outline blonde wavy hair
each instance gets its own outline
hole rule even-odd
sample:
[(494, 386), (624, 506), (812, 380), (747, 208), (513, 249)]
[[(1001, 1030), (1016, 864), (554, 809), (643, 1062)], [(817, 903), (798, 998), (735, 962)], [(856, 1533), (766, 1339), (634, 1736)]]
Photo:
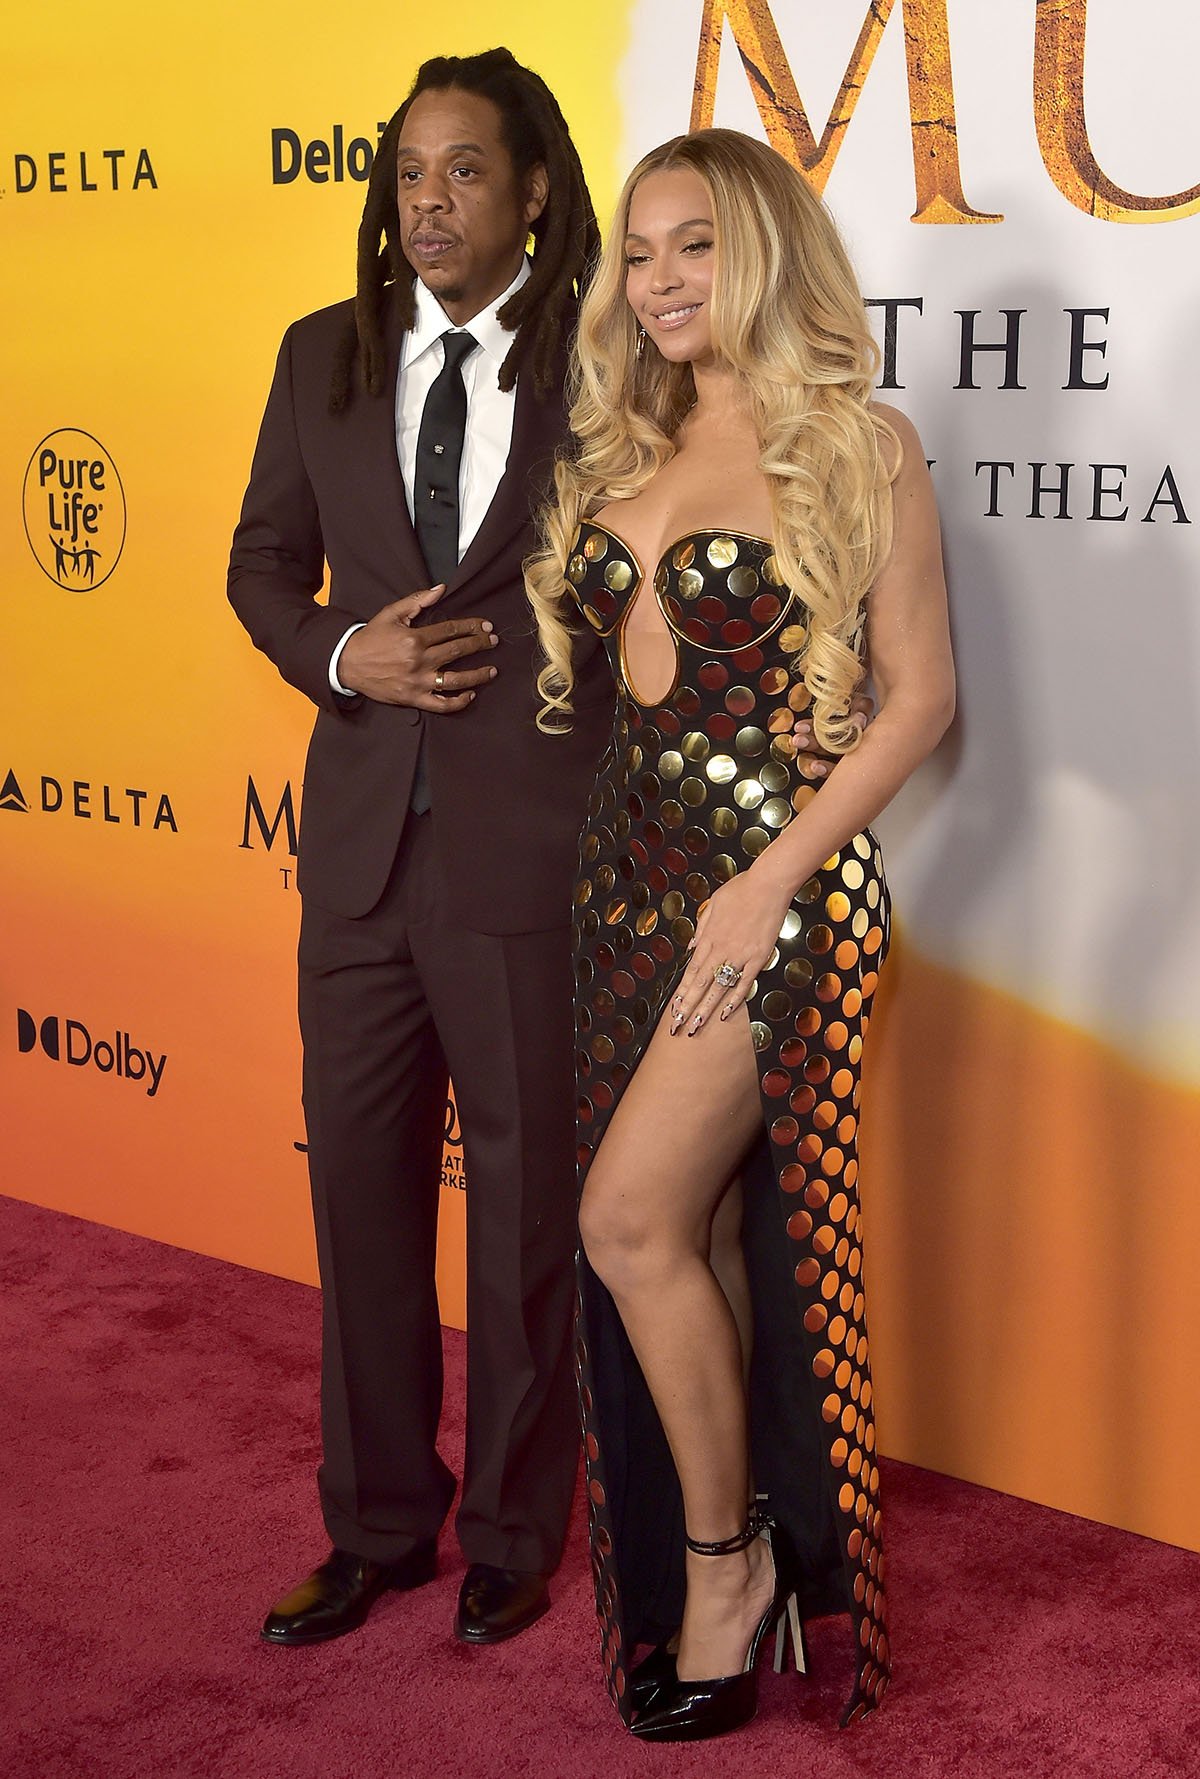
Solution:
[[(711, 197), (716, 247), (711, 319), (713, 350), (746, 384), (761, 446), (759, 465), (771, 491), (774, 553), (786, 584), (798, 591), (808, 613), (806, 639), (794, 663), (812, 697), (813, 728), (820, 746), (832, 753), (849, 752), (861, 737), (848, 715), (850, 698), (864, 671), (860, 655), (865, 596), (891, 550), (891, 484), (900, 465), (900, 444), (892, 428), (868, 407), (879, 360), (853, 270), (832, 218), (803, 176), (772, 148), (738, 131), (712, 128), (675, 138), (643, 157), (626, 181), (597, 271), (582, 304), (570, 390), (573, 446), (555, 465), (555, 499), (540, 516), (540, 547), (525, 562), (525, 577), (545, 662), (536, 682), (544, 704), (537, 721), (547, 731), (569, 725), (573, 684), (573, 600), (564, 575), (578, 525), (607, 503), (634, 498), (675, 453), (674, 439), (696, 396), (690, 365), (669, 363), (649, 343), (638, 357), (639, 324), (625, 297), (625, 240), (632, 193), (649, 173), (686, 166), (700, 175)], [(881, 447), (881, 436), (893, 446), (890, 466)]]

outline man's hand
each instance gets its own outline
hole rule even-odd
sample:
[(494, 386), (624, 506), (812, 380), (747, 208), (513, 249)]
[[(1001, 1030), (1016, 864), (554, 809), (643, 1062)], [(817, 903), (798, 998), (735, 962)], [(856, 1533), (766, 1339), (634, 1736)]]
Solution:
[[(798, 769), (806, 778), (818, 780), (824, 778), (840, 756), (833, 756), (822, 751), (814, 735), (810, 718), (806, 716), (798, 719), (791, 732)], [(876, 713), (873, 699), (867, 693), (857, 692), (851, 697), (849, 713), (851, 721), (864, 731)]]
[(493, 679), (498, 669), (491, 665), (451, 672), (452, 662), (494, 647), (498, 640), (489, 621), (470, 618), (413, 627), (417, 616), (442, 596), (444, 584), (407, 596), (386, 606), (347, 640), (338, 662), (337, 677), (347, 689), (379, 702), (444, 713), (462, 710), (475, 698), (474, 688)]

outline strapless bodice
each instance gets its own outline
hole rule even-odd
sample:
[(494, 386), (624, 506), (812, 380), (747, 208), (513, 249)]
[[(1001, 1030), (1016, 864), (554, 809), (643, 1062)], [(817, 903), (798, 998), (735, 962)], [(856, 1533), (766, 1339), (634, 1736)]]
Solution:
[[(675, 646), (677, 672), (681, 647), (697, 648), (709, 656), (736, 656), (756, 652), (783, 624), (798, 602), (781, 577), (770, 540), (730, 530), (712, 529), (688, 533), (669, 544), (656, 564), (652, 584), (654, 596)], [(615, 675), (626, 694), (636, 697), (628, 675), (623, 642), (624, 624), (647, 575), (635, 552), (617, 533), (590, 520), (578, 527), (567, 566), (567, 578), (587, 622), (608, 644)], [(797, 650), (804, 641), (803, 631), (780, 637), (784, 652)]]

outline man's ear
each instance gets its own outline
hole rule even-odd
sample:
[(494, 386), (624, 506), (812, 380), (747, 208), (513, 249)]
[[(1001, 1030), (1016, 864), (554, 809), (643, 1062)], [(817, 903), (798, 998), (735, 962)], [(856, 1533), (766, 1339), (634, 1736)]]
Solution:
[(525, 208), (525, 217), (527, 224), (531, 225), (544, 211), (549, 195), (549, 180), (545, 166), (539, 163), (530, 170), (527, 181), (527, 194)]

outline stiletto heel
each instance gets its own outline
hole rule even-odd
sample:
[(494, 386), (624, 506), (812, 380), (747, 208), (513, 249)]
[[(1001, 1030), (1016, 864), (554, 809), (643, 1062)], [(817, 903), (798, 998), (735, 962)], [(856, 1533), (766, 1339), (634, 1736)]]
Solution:
[(802, 1623), (800, 1618), (797, 1597), (794, 1591), (788, 1598), (786, 1604), (777, 1621), (774, 1658), (774, 1673), (784, 1672), (789, 1631), (795, 1667), (798, 1676), (807, 1674), (807, 1666)]
[(789, 1621), (789, 1601), (794, 1609), (792, 1566), (782, 1533), (772, 1520), (753, 1514), (744, 1530), (730, 1539), (709, 1543), (685, 1538), (688, 1549), (696, 1554), (715, 1557), (742, 1551), (762, 1535), (768, 1543), (774, 1571), (774, 1585), (771, 1602), (753, 1632), (741, 1673), (710, 1680), (690, 1681), (663, 1676), (646, 1707), (638, 1712), (631, 1726), (632, 1734), (651, 1742), (706, 1739), (737, 1729), (753, 1718), (757, 1709), (757, 1661), (768, 1631), (779, 1620)]

